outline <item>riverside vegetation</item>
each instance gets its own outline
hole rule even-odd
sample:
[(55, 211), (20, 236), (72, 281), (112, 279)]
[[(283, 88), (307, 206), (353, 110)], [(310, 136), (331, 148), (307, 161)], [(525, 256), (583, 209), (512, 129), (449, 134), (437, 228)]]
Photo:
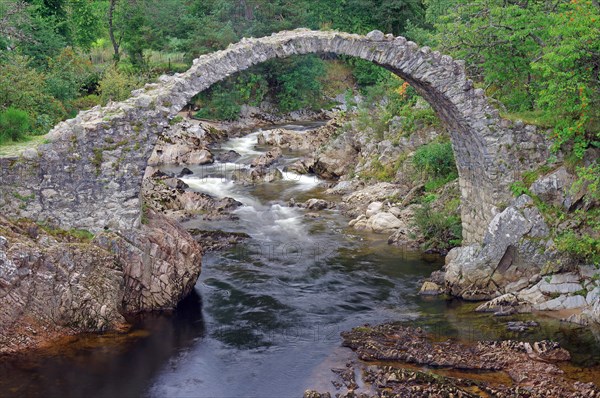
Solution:
[[(153, 81), (161, 74), (186, 70), (196, 56), (223, 48), (245, 36), (260, 36), (283, 29), (300, 26), (365, 33), (375, 28), (401, 35), (464, 60), (475, 85), (483, 89), (507, 120), (537, 125), (552, 145), (552, 155), (538, 169), (524, 173), (510, 188), (516, 200), (500, 206), (499, 226), (525, 238), (499, 255), (498, 269), (516, 262), (521, 250), (540, 262), (529, 270), (491, 281), (501, 286), (494, 296), (475, 282), (455, 281), (477, 255), (494, 257), (489, 248), (478, 254), (451, 251), (443, 277), (435, 273), (422, 289), (424, 294), (444, 292), (472, 300), (488, 300), (477, 309), (501, 315), (538, 310), (586, 310), (565, 314), (568, 320), (587, 325), (600, 318), (600, 273), (600, 102), (600, 39), (598, 3), (591, 1), (550, 2), (410, 1), (381, 2), (358, 0), (345, 3), (329, 0), (285, 2), (216, 0), (210, 1), (25, 1), (11, 0), (0, 5), (2, 44), (0, 55), (0, 155), (38, 144), (50, 127), (84, 109), (128, 98), (131, 90)], [(290, 150), (303, 155), (286, 169), (297, 174), (315, 174), (331, 182), (325, 198), (290, 204), (316, 211), (337, 207), (351, 219), (349, 225), (356, 230), (382, 234), (388, 243), (402, 248), (444, 254), (463, 243), (458, 172), (449, 135), (433, 110), (406, 81), (370, 63), (343, 56), (311, 55), (266, 62), (231, 77), (194, 97), (185, 109), (196, 118), (213, 120), (213, 124), (199, 126), (180, 116), (172, 120), (152, 159), (155, 163), (210, 164), (214, 161), (210, 146), (220, 143), (229, 135), (218, 130), (308, 117), (332, 119), (308, 141), (283, 127), (261, 133), (258, 144), (272, 147), (250, 175), (240, 174), (234, 179), (241, 184), (280, 180), (276, 165), (283, 151)], [(157, 236), (161, 229), (176, 237), (184, 235), (172, 221), (163, 220), (161, 213), (179, 221), (199, 216), (209, 219), (222, 219), (242, 204), (230, 198), (216, 198), (189, 191), (179, 179), (151, 171), (144, 183), (146, 217), (141, 220), (166, 247), (166, 238)], [(3, 236), (42, 248), (78, 246), (91, 269), (117, 240), (109, 231), (95, 236), (86, 231), (64, 231), (22, 220), (1, 219)], [(196, 233), (195, 239), (217, 249), (245, 240), (245, 236)], [(114, 286), (122, 270), (116, 266), (108, 276), (93, 276), (85, 288), (93, 291), (98, 283)], [(89, 312), (102, 311), (106, 322), (124, 323), (117, 308), (90, 308)], [(387, 368), (372, 377), (389, 383), (394, 372)], [(519, 213), (532, 229), (518, 233)], [(598, 394), (593, 386), (577, 385), (575, 390)], [(546, 251), (527, 245), (534, 241), (545, 245)], [(422, 377), (411, 374), (394, 375), (395, 379)], [(193, 277), (174, 272), (184, 282)], [(30, 336), (21, 346), (38, 342)], [(184, 238), (181, 245), (198, 248)], [(16, 198), (28, 204), (28, 195)], [(167, 152), (173, 161), (162, 161)], [(100, 152), (97, 169), (103, 164)]]

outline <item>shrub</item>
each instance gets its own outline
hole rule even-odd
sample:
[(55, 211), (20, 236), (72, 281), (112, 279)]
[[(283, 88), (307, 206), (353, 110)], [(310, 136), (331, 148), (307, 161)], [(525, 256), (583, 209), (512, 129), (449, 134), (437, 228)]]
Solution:
[(0, 143), (2, 143), (10, 140), (15, 141), (20, 141), (24, 139), (30, 128), (30, 121), (29, 116), (26, 111), (11, 107), (0, 114)]
[(211, 93), (210, 100), (204, 101), (202, 106), (195, 116), (201, 118), (224, 120), (236, 120), (240, 117), (241, 106), (237, 101), (237, 93), (235, 92), (219, 88), (217, 88)]
[(61, 101), (67, 101), (75, 99), (82, 91), (83, 86), (93, 78), (94, 72), (90, 61), (83, 56), (78, 54), (71, 48), (67, 47), (56, 57), (48, 61), (48, 72), (46, 78), (46, 87), (50, 95)]
[(531, 192), (530, 191), (524, 182), (520, 181), (516, 181), (510, 185), (510, 189), (512, 193), (515, 197), (518, 197), (524, 194), (531, 196), (532, 196)]
[(415, 153), (412, 161), (414, 166), (430, 177), (435, 178), (442, 178), (451, 176), (453, 174), (457, 174), (453, 151), (450, 142), (438, 143), (434, 142), (420, 147)]
[(102, 102), (105, 105), (109, 100), (116, 101), (121, 101), (127, 99), (137, 84), (137, 82), (135, 78), (126, 73), (121, 71), (114, 67), (110, 67), (104, 72), (104, 76), (99, 83), (99, 89)]
[(419, 229), (425, 238), (425, 244), (426, 248), (436, 248), (445, 250), (460, 245), (462, 241), (462, 229), (461, 220), (458, 215), (447, 215), (447, 213), (435, 211), (427, 200), (424, 204), (419, 207), (415, 213), (415, 224)]
[(97, 105), (101, 104), (101, 97), (95, 94), (91, 94), (76, 99), (71, 102), (71, 104), (75, 109), (80, 110), (85, 110), (90, 109)]
[(555, 243), (558, 250), (566, 252), (585, 262), (590, 262), (597, 265), (600, 264), (600, 239), (591, 236), (586, 234), (579, 235), (572, 231), (568, 231), (555, 238)]

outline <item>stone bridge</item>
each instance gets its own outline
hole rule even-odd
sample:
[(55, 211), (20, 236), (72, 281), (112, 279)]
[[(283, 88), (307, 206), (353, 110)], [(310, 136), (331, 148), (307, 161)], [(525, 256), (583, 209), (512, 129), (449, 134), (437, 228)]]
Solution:
[(496, 109), (491, 106), (482, 89), (475, 88), (465, 73), (464, 63), (406, 40), (376, 31), (364, 36), (331, 31), (314, 31), (299, 29), (256, 39), (246, 39), (223, 50), (199, 57), (186, 73), (160, 77), (158, 82), (135, 91), (128, 100), (81, 112), (76, 118), (58, 124), (49, 134), (46, 143), (24, 152), (18, 157), (0, 159), (0, 210), (7, 217), (51, 222), (63, 228), (76, 228), (97, 232), (108, 229), (126, 236), (140, 227), (143, 212), (140, 197), (141, 181), (157, 138), (169, 125), (169, 121), (197, 94), (230, 75), (270, 59), (302, 54), (327, 53), (357, 57), (384, 67), (408, 82), (433, 108), (450, 131), (460, 178), (463, 228), (466, 243), (481, 241), (488, 223), (503, 205), (510, 201), (509, 185), (529, 166), (523, 162), (534, 162), (545, 155), (536, 151), (540, 140), (533, 127), (501, 119)]

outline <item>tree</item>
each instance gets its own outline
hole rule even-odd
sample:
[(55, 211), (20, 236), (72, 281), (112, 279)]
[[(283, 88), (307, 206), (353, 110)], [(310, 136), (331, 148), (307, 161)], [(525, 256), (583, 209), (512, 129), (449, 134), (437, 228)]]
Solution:
[(21, 26), (25, 25), (29, 23), (29, 15), (27, 11), (28, 4), (22, 0), (8, 0), (6, 1), (0, 2), (0, 35), (5, 43), (1, 43), (3, 48), (7, 47), (15, 41), (24, 41), (28, 39), (28, 36), (22, 31)]
[(0, 105), (4, 108), (14, 107), (27, 112), (31, 117), (33, 129), (37, 132), (44, 132), (66, 115), (63, 106), (45, 91), (46, 79), (43, 73), (31, 67), (29, 58), (21, 56), (12, 53), (0, 66)]
[(46, 86), (50, 95), (61, 101), (70, 101), (76, 98), (81, 92), (82, 88), (88, 81), (93, 74), (91, 62), (78, 54), (71, 47), (67, 47), (56, 57), (49, 61), (49, 66), (46, 78)]
[(115, 12), (118, 0), (110, 0), (108, 12), (108, 26), (109, 36), (113, 47), (114, 55), (114, 59), (117, 63), (120, 59), (120, 48), (122, 36), (117, 37), (115, 30)]
[(71, 30), (73, 33), (73, 40), (72, 44), (84, 50), (89, 51), (92, 44), (101, 34), (100, 30), (101, 26), (100, 21), (101, 10), (100, 3), (97, 3), (92, 0), (69, 0), (69, 18), (71, 25)]

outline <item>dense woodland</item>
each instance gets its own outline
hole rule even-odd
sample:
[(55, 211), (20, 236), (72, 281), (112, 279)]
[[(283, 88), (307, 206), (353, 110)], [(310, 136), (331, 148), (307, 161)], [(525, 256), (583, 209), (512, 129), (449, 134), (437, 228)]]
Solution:
[[(600, 147), (600, 6), (596, 0), (391, 0), (387, 1), (359, 0), (5, 0), (0, 3), (0, 145), (46, 133), (56, 123), (95, 105), (127, 98), (130, 90), (154, 79), (161, 74), (185, 71), (195, 57), (223, 48), (243, 37), (258, 37), (277, 31), (302, 27), (317, 29), (334, 29), (363, 34), (375, 29), (400, 35), (465, 61), (470, 75), (495, 103), (505, 117), (539, 125), (549, 132), (555, 143), (555, 150), (565, 152), (565, 162), (579, 177), (578, 186), (586, 186), (589, 200), (600, 200), (600, 160), (589, 159), (590, 149)], [(298, 57), (267, 62), (211, 88), (196, 99), (194, 103), (198, 117), (236, 119), (242, 104), (257, 105), (265, 100), (276, 103), (281, 113), (303, 108), (328, 108), (335, 96), (345, 92), (349, 99), (359, 91), (365, 98), (355, 117), (376, 132), (385, 129), (394, 115), (428, 120), (435, 117), (429, 110), (415, 111), (416, 96), (408, 85), (387, 72), (364, 61), (323, 55)], [(600, 239), (593, 233), (581, 236), (566, 233), (558, 243), (587, 259), (599, 259)], [(528, 180), (512, 187), (516, 194), (527, 192)], [(598, 222), (581, 215), (592, 230), (598, 231)], [(374, 178), (387, 179), (386, 169), (374, 170)]]

